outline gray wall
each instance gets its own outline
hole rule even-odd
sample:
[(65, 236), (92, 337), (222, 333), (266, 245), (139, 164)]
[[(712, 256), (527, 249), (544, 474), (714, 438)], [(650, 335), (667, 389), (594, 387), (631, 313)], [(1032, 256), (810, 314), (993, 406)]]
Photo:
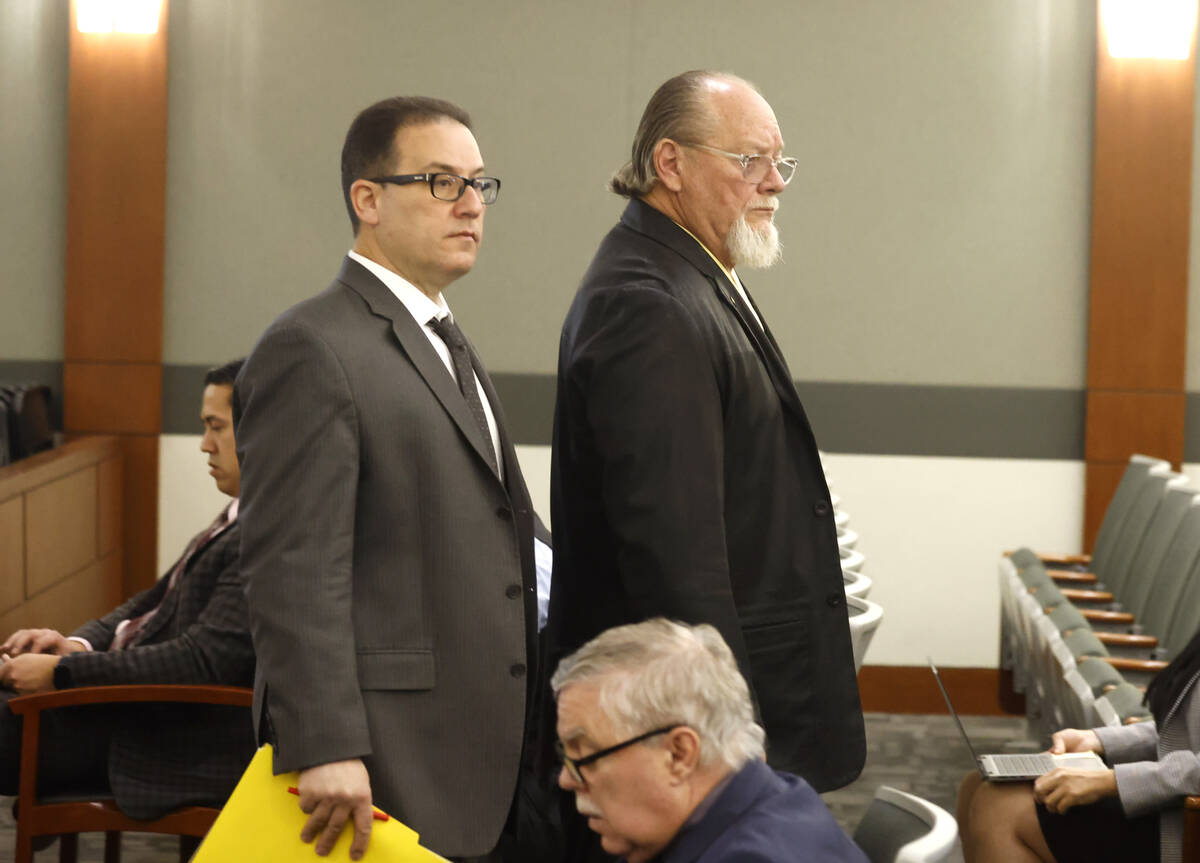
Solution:
[(776, 109), (790, 152), (802, 165), (779, 211), (787, 261), (772, 272), (747, 275), (799, 379), (817, 381), (1078, 389), (1084, 382), (1091, 127), (1096, 5), (1088, 0), (869, 0), (741, 5), (720, 1), (465, 3), (451, 24), (390, 0), (334, 4), (312, 0), (175, 3), (170, 30), (170, 100), (165, 362), (207, 364), (246, 350), (275, 312), (326, 285), (350, 241), (336, 176), (340, 140), (355, 110), (392, 93), (425, 92), (459, 101), (473, 113), (484, 158), (506, 186), (490, 215), (477, 271), (452, 287), (447, 297), (494, 371), (549, 374), (554, 367), (558, 328), (580, 273), (621, 205), (602, 185), (626, 152), (642, 106), (656, 85), (678, 70), (705, 66), (733, 70), (757, 82)]
[(63, 355), (63, 330), (67, 76), (67, 3), (54, 0), (0, 0), (0, 379), (28, 376), (31, 368), (60, 363)]

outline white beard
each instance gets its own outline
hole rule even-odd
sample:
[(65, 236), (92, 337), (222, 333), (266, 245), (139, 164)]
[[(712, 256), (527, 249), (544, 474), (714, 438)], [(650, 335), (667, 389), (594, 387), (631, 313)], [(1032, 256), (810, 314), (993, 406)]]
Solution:
[(754, 269), (766, 269), (777, 263), (782, 258), (782, 247), (777, 228), (772, 221), (757, 229), (750, 227), (744, 213), (731, 226), (726, 238), (726, 245), (735, 268), (742, 267)]

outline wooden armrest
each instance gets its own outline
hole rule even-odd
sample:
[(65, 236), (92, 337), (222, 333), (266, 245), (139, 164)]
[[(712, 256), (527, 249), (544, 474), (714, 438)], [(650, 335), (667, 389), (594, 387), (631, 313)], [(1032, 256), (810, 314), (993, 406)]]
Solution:
[(1119, 671), (1137, 671), (1158, 672), (1165, 668), (1168, 662), (1160, 660), (1150, 660), (1109, 656), (1099, 657)]
[(207, 685), (138, 685), (79, 687), (20, 696), (9, 699), (8, 706), (12, 712), (19, 715), (60, 707), (101, 703), (168, 702), (199, 703), (251, 707), (253, 699), (253, 690), (239, 687)]
[(1126, 647), (1147, 648), (1153, 648), (1158, 646), (1158, 638), (1152, 635), (1099, 632), (1094, 632), (1095, 637), (1103, 644)]
[(1136, 621), (1133, 614), (1129, 612), (1124, 612), (1093, 609), (1082, 609), (1081, 614), (1086, 620), (1094, 622), (1101, 622), (1119, 624), (1132, 624)]
[(1092, 558), (1090, 554), (1066, 554), (1044, 553), (1039, 552), (1038, 556), (1045, 565), (1090, 565)]
[(1062, 583), (1071, 583), (1090, 584), (1094, 583), (1098, 580), (1096, 574), (1089, 572), (1078, 572), (1070, 570), (1050, 569), (1044, 570), (1055, 582)]
[(1200, 796), (1189, 796), (1185, 798), (1184, 813), (1183, 861), (1195, 861), (1200, 855)]
[(1107, 603), (1114, 601), (1114, 595), (1111, 591), (1091, 590), (1087, 590), (1068, 588), (1063, 588), (1060, 592), (1067, 599), (1073, 602), (1092, 602)]

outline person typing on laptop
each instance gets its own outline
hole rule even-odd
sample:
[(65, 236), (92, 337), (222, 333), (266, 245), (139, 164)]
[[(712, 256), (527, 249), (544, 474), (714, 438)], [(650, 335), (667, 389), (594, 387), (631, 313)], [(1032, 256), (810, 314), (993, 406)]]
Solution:
[(1183, 798), (1200, 792), (1200, 700), (1195, 683), (1200, 676), (1200, 635), (1198, 631), (1172, 662), (1151, 681), (1145, 698), (1155, 720), (1123, 726), (1089, 730), (1067, 729), (1054, 733), (1050, 753), (1097, 753), (1112, 767), (1098, 772), (1059, 767), (1029, 783), (997, 783), (985, 781), (977, 772), (967, 775), (959, 789), (957, 815), (966, 863), (1041, 861), (1050, 863), (1158, 860), (1167, 863), (1182, 860)]

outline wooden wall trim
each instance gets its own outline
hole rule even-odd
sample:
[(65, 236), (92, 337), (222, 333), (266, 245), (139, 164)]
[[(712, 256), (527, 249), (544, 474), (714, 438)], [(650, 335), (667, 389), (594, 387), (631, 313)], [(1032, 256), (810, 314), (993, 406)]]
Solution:
[[(908, 714), (949, 714), (928, 666), (884, 666), (866, 665), (859, 671), (858, 680), (863, 711)], [(939, 668), (939, 672), (959, 715), (1014, 715), (1002, 707), (1000, 699), (1000, 670), (992, 668)]]
[(1187, 60), (1110, 58), (1102, 19), (1098, 19), (1091, 234), (1086, 445), (1087, 472), (1083, 546), (1090, 551), (1115, 485), (1111, 478), (1134, 451), (1165, 458), (1179, 468), (1183, 461), (1188, 275), (1193, 144), (1195, 40)]
[(68, 131), (63, 425), (71, 433), (117, 433), (123, 448), (123, 590), (126, 596), (152, 585), (156, 579), (158, 467), (157, 438), (161, 431), (161, 402), (167, 122), (167, 0), (161, 1), (158, 31), (154, 34), (80, 33), (76, 28), (76, 0), (71, 0), (69, 22)]

